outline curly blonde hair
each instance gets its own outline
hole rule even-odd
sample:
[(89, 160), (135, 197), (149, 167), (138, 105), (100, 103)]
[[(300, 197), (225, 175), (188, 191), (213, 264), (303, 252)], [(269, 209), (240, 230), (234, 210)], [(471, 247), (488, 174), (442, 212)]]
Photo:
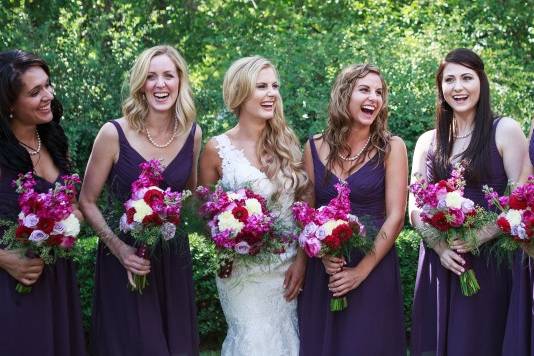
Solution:
[(184, 59), (177, 50), (170, 46), (166, 45), (159, 45), (145, 50), (139, 55), (129, 73), (129, 95), (124, 101), (122, 107), (123, 114), (131, 127), (138, 131), (144, 130), (144, 123), (149, 111), (148, 104), (142, 90), (146, 80), (151, 60), (157, 56), (164, 55), (168, 56), (175, 65), (179, 76), (179, 92), (174, 111), (178, 126), (178, 134), (185, 132), (190, 128), (196, 117), (196, 111), (193, 100), (188, 75), (187, 65)]
[[(277, 194), (288, 188), (295, 190), (295, 196), (300, 199), (307, 193), (308, 179), (304, 169), (302, 155), (299, 142), (292, 129), (288, 127), (284, 117), (282, 100), (280, 96), (277, 100), (273, 118), (266, 121), (266, 127), (262, 132), (257, 146), (256, 153), (258, 159), (267, 176), (277, 183)], [(273, 64), (265, 58), (260, 56), (243, 57), (234, 62), (226, 72), (223, 83), (223, 98), (228, 110), (232, 112), (238, 117), (242, 106), (255, 90), (257, 77), (260, 71), (266, 68), (272, 68), (278, 79), (278, 74)], [(291, 183), (289, 187), (275, 179), (279, 171)]]
[(349, 104), (352, 93), (358, 80), (364, 77), (370, 73), (374, 73), (378, 75), (382, 83), (382, 92), (383, 104), (381, 109), (371, 126), (370, 131), (370, 142), (364, 150), (358, 160), (355, 161), (349, 172), (356, 166), (361, 163), (370, 155), (373, 150), (377, 151), (379, 162), (389, 153), (391, 135), (387, 128), (388, 106), (388, 89), (385, 81), (380, 71), (376, 66), (369, 64), (352, 64), (342, 70), (336, 79), (330, 95), (329, 114), (327, 127), (322, 135), (329, 148), (329, 153), (327, 157), (327, 166), (331, 171), (335, 167), (343, 167), (344, 161), (340, 158), (340, 154), (344, 156), (351, 153), (351, 148), (347, 143), (354, 120), (349, 111)]

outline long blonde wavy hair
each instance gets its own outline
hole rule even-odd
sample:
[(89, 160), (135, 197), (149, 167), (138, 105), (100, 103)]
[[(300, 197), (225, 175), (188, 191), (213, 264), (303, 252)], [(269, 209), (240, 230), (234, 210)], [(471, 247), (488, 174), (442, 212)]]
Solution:
[[(307, 193), (308, 179), (303, 166), (303, 160), (299, 142), (292, 129), (288, 127), (284, 117), (282, 98), (278, 97), (276, 104), (273, 118), (266, 121), (266, 127), (262, 132), (256, 150), (256, 155), (266, 175), (274, 181), (277, 187), (276, 195), (289, 188), (294, 189), (296, 198), (301, 198)], [(223, 83), (223, 98), (228, 110), (234, 113), (239, 118), (241, 107), (252, 94), (256, 87), (256, 82), (259, 72), (266, 68), (272, 68), (278, 79), (278, 74), (273, 64), (268, 60), (260, 56), (243, 57), (234, 62), (226, 72)], [(290, 182), (290, 187), (286, 186), (286, 182), (281, 182), (276, 179), (278, 172), (282, 173), (286, 181)]]
[(356, 166), (361, 163), (376, 149), (380, 163), (389, 152), (391, 135), (387, 128), (388, 106), (388, 89), (385, 81), (380, 71), (376, 66), (369, 64), (353, 64), (343, 69), (337, 77), (331, 92), (328, 112), (329, 114), (327, 127), (323, 133), (322, 137), (329, 147), (329, 153), (327, 157), (327, 167), (331, 172), (334, 167), (343, 167), (344, 162), (339, 156), (340, 154), (344, 156), (351, 153), (351, 148), (347, 142), (355, 119), (351, 115), (349, 109), (350, 98), (358, 80), (364, 77), (370, 73), (375, 73), (380, 77), (382, 84), (382, 92), (383, 104), (381, 109), (370, 128), (370, 139), (369, 143), (362, 153), (358, 160), (354, 162), (349, 172)]
[(129, 73), (129, 95), (124, 101), (122, 107), (123, 114), (131, 127), (138, 131), (144, 130), (144, 123), (149, 111), (148, 104), (142, 90), (146, 80), (151, 60), (155, 57), (161, 55), (167, 55), (175, 65), (179, 76), (179, 91), (174, 110), (175, 117), (178, 125), (178, 134), (185, 132), (190, 128), (196, 117), (196, 111), (193, 100), (188, 75), (187, 65), (184, 59), (177, 50), (170, 46), (166, 45), (159, 45), (145, 50), (139, 55)]

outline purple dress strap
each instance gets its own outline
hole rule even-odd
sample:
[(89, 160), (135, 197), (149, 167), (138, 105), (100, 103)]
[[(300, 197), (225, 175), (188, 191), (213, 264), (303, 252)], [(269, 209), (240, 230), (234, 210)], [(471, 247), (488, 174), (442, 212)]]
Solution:
[[(501, 355), (511, 284), (511, 273), (506, 263), (499, 263), (489, 257), (491, 246), (483, 246), (479, 256), (468, 255), (475, 271), (481, 289), (476, 295), (469, 297), (463, 296), (459, 283), (459, 278), (441, 265), (439, 257), (433, 250), (421, 243), (412, 314), (411, 355), (456, 355), (460, 356), (481, 355)], [(502, 160), (495, 142), (495, 133), (499, 120), (494, 121), (490, 154), (488, 176), (480, 182), (467, 181), (465, 192), (466, 197), (487, 208), (487, 203), (483, 197), (482, 186), (487, 184), (500, 194), (504, 193), (508, 181)]]
[[(15, 355), (28, 356), (32, 355), (77, 356), (86, 354), (84, 336), (82, 326), (81, 311), (77, 280), (73, 261), (59, 259), (55, 264), (45, 267), (40, 277), (33, 286), (30, 294), (22, 295), (14, 291), (17, 281), (4, 270), (0, 268), (0, 355)], [(20, 210), (18, 204), (18, 195), (12, 185), (12, 181), (17, 177), (17, 173), (1, 168), (0, 173), (0, 219), (15, 220)], [(36, 176), (36, 191), (45, 192), (52, 188), (53, 184)], [(4, 233), (0, 227), (0, 237)]]
[[(394, 246), (363, 282), (358, 287), (347, 294), (349, 306), (343, 311), (335, 313), (329, 311), (329, 302), (331, 295), (328, 289), (328, 276), (320, 259), (312, 258), (308, 260), (305, 279), (304, 288), (300, 294), (298, 307), (300, 342), (300, 355), (307, 356), (352, 355), (406, 355), (403, 309), (403, 298), (397, 253)], [(350, 197), (352, 213), (363, 219), (371, 230), (378, 231), (385, 220), (385, 169), (384, 164), (376, 155), (346, 179), (351, 189)], [(319, 157), (312, 137), (310, 141), (314, 169), (316, 206), (326, 205), (337, 194), (334, 185), (340, 180), (325, 168)], [(349, 267), (356, 266), (364, 256), (361, 252), (354, 250), (348, 263)]]
[[(199, 355), (199, 345), (192, 273), (192, 264), (187, 235), (176, 236), (173, 246), (169, 248), (158, 247), (151, 259), (151, 271), (148, 277), (148, 287), (144, 289), (142, 295), (128, 291), (126, 270), (103, 243), (99, 243), (97, 257), (92, 330), (92, 347), (94, 355), (124, 356), (169, 355)], [(112, 168), (107, 181), (107, 186), (111, 205), (121, 204), (129, 198), (131, 185), (140, 173), (139, 164), (146, 161), (129, 143), (119, 123), (112, 121), (118, 132), (120, 149), (119, 158)], [(197, 124), (193, 124), (188, 137), (182, 148), (164, 170), (164, 180), (160, 186), (163, 190), (168, 187), (178, 191), (184, 190), (192, 170), (194, 155), (194, 135)], [(128, 243), (132, 244), (131, 236), (120, 233), (119, 237)]]

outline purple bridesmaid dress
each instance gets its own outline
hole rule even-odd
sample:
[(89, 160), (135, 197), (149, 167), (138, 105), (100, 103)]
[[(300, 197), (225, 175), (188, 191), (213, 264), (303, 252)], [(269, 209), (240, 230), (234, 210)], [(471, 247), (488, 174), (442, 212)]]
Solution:
[[(534, 288), (534, 260), (521, 250), (514, 255), (511, 299), (508, 311), (508, 317), (506, 327), (506, 331), (503, 346), (503, 356), (515, 356), (517, 355), (534, 356), (534, 315), (533, 308)], [(534, 165), (534, 136), (530, 138), (529, 153), (531, 164)]]
[[(43, 273), (32, 287), (31, 293), (22, 295), (15, 291), (17, 281), (4, 270), (0, 268), (0, 355), (10, 355), (31, 356), (36, 355), (57, 356), (86, 355), (78, 287), (73, 262), (60, 258), (55, 264), (44, 267)], [(0, 173), (0, 219), (11, 220), (15, 221), (20, 210), (18, 204), (18, 196), (11, 182), (17, 177), (17, 173), (1, 168)], [(45, 192), (52, 188), (53, 184), (36, 176), (36, 191)], [(0, 228), (0, 236), (4, 235)]]
[[(439, 257), (432, 249), (421, 244), (412, 313), (413, 321), (411, 336), (411, 355), (444, 355), (465, 356), (482, 355), (486, 356), (501, 355), (511, 284), (511, 272), (506, 263), (498, 263), (488, 255), (490, 246), (482, 246), (480, 256), (469, 256), (481, 288), (476, 295), (468, 297), (462, 295), (458, 277), (441, 265)], [(507, 178), (502, 160), (495, 142), (495, 133), (499, 118), (493, 125), (488, 178), (478, 184), (468, 181), (463, 194), (479, 205), (488, 208), (481, 188), (486, 183), (501, 195), (507, 187)], [(430, 153), (427, 162), (428, 180), (433, 181), (431, 165), (432, 156)]]
[[(141, 294), (129, 290), (126, 270), (103, 243), (99, 243), (96, 268), (92, 332), (92, 347), (94, 355), (103, 356), (137, 356), (198, 355), (198, 337), (192, 273), (192, 263), (187, 236), (180, 235), (169, 248), (157, 248), (151, 260), (151, 271), (148, 277), (148, 285)], [(107, 184), (111, 201), (123, 203), (130, 197), (131, 183), (138, 178), (140, 171), (139, 164), (146, 160), (130, 146), (122, 129), (117, 121), (111, 121), (118, 131), (120, 148), (119, 159), (110, 172)], [(192, 170), (195, 123), (182, 149), (166, 168), (162, 188), (170, 187), (174, 190), (183, 190)], [(121, 234), (120, 238), (132, 244), (131, 237)]]
[[(298, 306), (300, 341), (300, 356), (377, 355), (406, 355), (403, 309), (403, 299), (397, 253), (394, 246), (369, 275), (361, 285), (347, 294), (348, 308), (340, 312), (330, 312), (329, 305), (331, 294), (328, 289), (328, 276), (320, 259), (314, 258), (308, 259), (304, 288), (299, 297)], [(350, 196), (352, 213), (374, 225), (377, 232), (385, 220), (385, 170), (383, 162), (379, 162), (376, 155), (358, 170), (349, 176), (346, 180), (352, 190)], [(325, 180), (326, 168), (320, 160), (313, 139), (310, 139), (314, 168), (316, 206), (326, 205), (337, 194), (334, 185), (340, 180), (331, 175)], [(353, 251), (348, 266), (355, 266), (364, 257), (361, 252)]]

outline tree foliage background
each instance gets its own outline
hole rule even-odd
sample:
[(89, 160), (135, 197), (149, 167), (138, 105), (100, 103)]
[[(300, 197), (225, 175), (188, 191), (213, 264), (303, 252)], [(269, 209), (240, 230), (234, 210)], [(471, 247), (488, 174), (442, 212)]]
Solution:
[[(494, 111), (519, 120), (526, 132), (534, 115), (534, 4), (532, 0), (452, 1), (436, 0), (316, 1), (306, 0), (254, 1), (236, 0), (130, 1), (116, 0), (68, 1), (4, 0), (0, 12), (0, 50), (19, 48), (33, 51), (45, 58), (51, 66), (53, 83), (65, 109), (64, 125), (70, 139), (72, 156), (79, 172), (83, 173), (94, 137), (103, 122), (120, 116), (127, 72), (137, 55), (145, 48), (162, 43), (171, 44), (181, 51), (189, 64), (199, 121), (206, 139), (231, 127), (236, 120), (224, 108), (221, 95), (222, 77), (231, 62), (242, 56), (260, 54), (272, 59), (279, 69), (287, 120), (302, 140), (324, 127), (330, 87), (338, 71), (349, 63), (372, 62), (381, 68), (390, 87), (390, 129), (403, 138), (411, 153), (418, 135), (433, 126), (435, 94), (434, 75), (440, 61), (449, 50), (458, 47), (472, 48), (484, 59), (491, 84)], [(198, 302), (203, 338), (224, 336), (224, 321), (220, 312), (209, 268), (197, 268), (195, 278), (202, 291)], [(417, 251), (413, 233), (406, 231), (399, 243), (408, 321)], [(82, 245), (87, 253), (81, 260), (84, 312), (88, 315), (90, 311), (91, 265), (95, 238)], [(210, 257), (209, 246), (194, 238), (193, 249), (199, 249), (195, 262), (205, 267)]]

